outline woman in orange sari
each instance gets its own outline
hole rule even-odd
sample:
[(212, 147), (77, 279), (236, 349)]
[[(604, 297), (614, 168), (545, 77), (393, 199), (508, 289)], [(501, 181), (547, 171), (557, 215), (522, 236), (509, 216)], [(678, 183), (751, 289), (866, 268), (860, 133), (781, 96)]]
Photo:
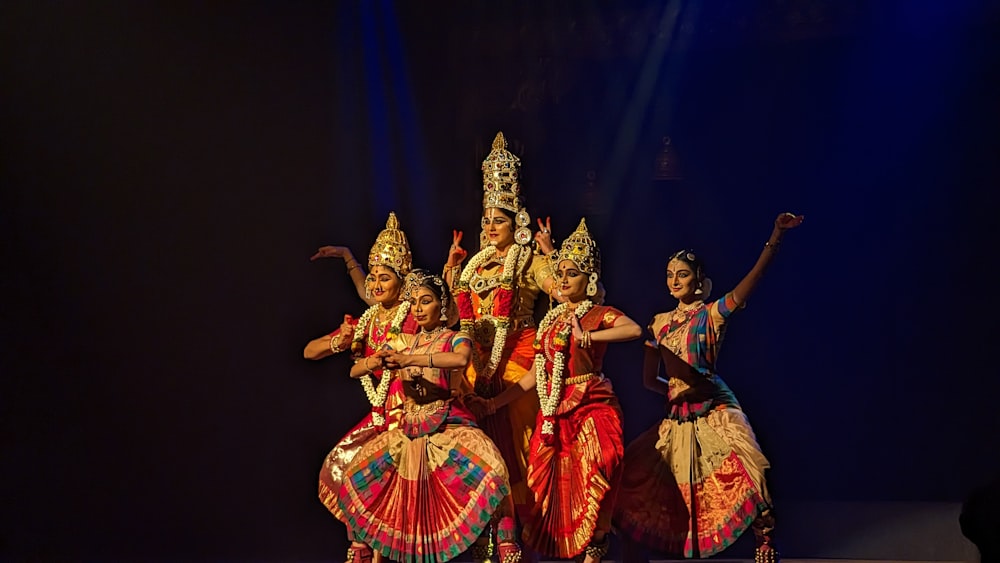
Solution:
[[(345, 469), (365, 444), (398, 423), (404, 397), (401, 384), (384, 367), (384, 363), (378, 352), (397, 341), (404, 334), (416, 334), (418, 326), (410, 311), (409, 303), (403, 298), (404, 278), (411, 270), (412, 258), (407, 240), (394, 213), (390, 213), (385, 229), (379, 234), (369, 256), (370, 272), (366, 278), (365, 296), (374, 302), (358, 320), (347, 316), (338, 330), (309, 342), (304, 351), (305, 358), (319, 359), (350, 349), (360, 378), (372, 410), (339, 441), (323, 462), (319, 477), (319, 498), (337, 519), (349, 525), (348, 519), (338, 504), (338, 495), (344, 476)], [(359, 563), (373, 559), (372, 548), (354, 534), (350, 534), (352, 542), (347, 558), (348, 563)], [(338, 247), (324, 247), (316, 255), (324, 255), (324, 250)], [(360, 266), (349, 266), (351, 273)], [(351, 256), (349, 251), (339, 255)]]
[[(473, 337), (472, 362), (467, 372), (468, 383), (479, 397), (493, 397), (517, 383), (531, 368), (534, 354), (532, 346), (535, 336), (534, 306), (540, 292), (548, 293), (553, 286), (552, 272), (548, 255), (554, 251), (548, 224), (533, 238), (542, 252), (535, 254), (530, 246), (533, 236), (529, 227), (531, 220), (524, 206), (519, 183), (520, 160), (506, 149), (506, 140), (499, 132), (482, 167), (484, 190), (481, 248), (462, 269), (461, 263), (467, 253), (459, 246), (462, 234), (457, 231), (444, 274), (455, 294), (462, 330)], [(539, 406), (536, 396), (525, 395), (482, 423), (483, 429), (501, 450), (509, 472), (515, 511), (523, 519), (530, 513), (531, 499), (526, 482), (528, 447)], [(515, 539), (513, 518), (501, 519), (498, 532), (502, 562)], [(478, 560), (486, 559), (490, 553), (478, 552), (472, 556)]]

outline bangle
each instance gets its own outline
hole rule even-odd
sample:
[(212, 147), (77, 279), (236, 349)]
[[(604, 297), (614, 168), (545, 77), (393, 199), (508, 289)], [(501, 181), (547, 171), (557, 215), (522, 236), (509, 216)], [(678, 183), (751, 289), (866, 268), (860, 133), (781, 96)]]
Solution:
[(428, 355), (427, 353), (428, 367), (430, 368), (434, 368), (433, 357), (433, 355), (429, 353)]
[(590, 348), (592, 344), (592, 335), (590, 331), (585, 331), (582, 336), (582, 337), (578, 342), (578, 346), (585, 349)]
[(448, 278), (450, 273), (451, 280), (447, 283), (454, 285), (458, 283), (461, 272), (462, 266), (460, 262), (459, 264), (452, 266), (445, 265), (442, 274), (442, 279)]
[(369, 367), (368, 360), (371, 357), (369, 357), (365, 359), (365, 367), (369, 374), (373, 374), (374, 372), (373, 368)]
[(490, 398), (486, 400), (487, 413), (491, 415), (496, 413), (496, 409), (495, 402), (493, 398)]
[(335, 354), (341, 352), (340, 345), (340, 336), (339, 332), (338, 334), (332, 335), (329, 342), (330, 351)]
[(773, 250), (775, 252), (777, 252), (780, 248), (781, 241), (780, 240), (776, 241), (770, 241), (770, 240), (765, 243), (765, 249), (769, 248)]

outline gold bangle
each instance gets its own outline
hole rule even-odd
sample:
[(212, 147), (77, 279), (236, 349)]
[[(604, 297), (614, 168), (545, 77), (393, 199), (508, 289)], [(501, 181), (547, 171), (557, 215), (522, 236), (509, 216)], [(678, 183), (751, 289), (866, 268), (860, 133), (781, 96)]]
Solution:
[(338, 334), (332, 335), (329, 342), (330, 351), (335, 354), (340, 352), (340, 336), (339, 332)]
[(773, 242), (769, 240), (765, 243), (765, 250), (769, 248), (775, 252), (777, 252), (780, 250), (780, 246), (781, 242), (780, 240)]
[(430, 354), (427, 354), (428, 363), (428, 367), (430, 368), (434, 368), (433, 357), (433, 355), (429, 353)]

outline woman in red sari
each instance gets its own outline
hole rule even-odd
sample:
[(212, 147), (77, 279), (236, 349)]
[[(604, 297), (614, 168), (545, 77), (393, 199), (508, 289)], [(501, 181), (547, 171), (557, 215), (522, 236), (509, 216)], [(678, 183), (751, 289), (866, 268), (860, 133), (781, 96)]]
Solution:
[[(390, 213), (385, 229), (379, 234), (369, 256), (370, 274), (366, 277), (365, 296), (374, 302), (358, 320), (347, 316), (339, 329), (308, 343), (303, 354), (310, 359), (320, 359), (349, 349), (355, 359), (355, 369), (363, 370), (359, 377), (372, 408), (370, 412), (342, 438), (324, 460), (319, 477), (319, 498), (337, 519), (348, 525), (348, 518), (340, 509), (337, 498), (346, 467), (365, 444), (381, 433), (397, 424), (404, 398), (401, 384), (387, 371), (383, 371), (382, 359), (376, 353), (398, 341), (403, 334), (415, 334), (419, 327), (410, 312), (409, 303), (403, 298), (404, 278), (411, 271), (412, 259), (407, 240), (394, 213)], [(373, 559), (372, 548), (351, 533), (352, 544), (348, 552), (347, 561), (356, 563)], [(324, 254), (324, 249), (334, 249), (342, 247), (325, 247), (316, 254), (321, 257), (337, 255), (351, 256), (349, 249), (345, 254)], [(361, 267), (348, 265), (352, 275)]]
[(540, 323), (534, 344), (535, 354), (533, 368), (513, 386), (496, 397), (485, 401), (485, 413), (493, 412), (534, 388), (541, 405), (531, 440), (527, 480), (534, 502), (522, 536), (525, 545), (550, 557), (598, 563), (607, 552), (613, 506), (621, 473), (623, 450), (622, 412), (611, 384), (602, 371), (607, 343), (628, 341), (641, 337), (642, 330), (635, 322), (615, 308), (596, 304), (591, 300), (599, 295), (600, 257), (598, 248), (582, 219), (579, 227), (563, 244), (559, 252), (556, 288), (564, 302), (550, 311)]

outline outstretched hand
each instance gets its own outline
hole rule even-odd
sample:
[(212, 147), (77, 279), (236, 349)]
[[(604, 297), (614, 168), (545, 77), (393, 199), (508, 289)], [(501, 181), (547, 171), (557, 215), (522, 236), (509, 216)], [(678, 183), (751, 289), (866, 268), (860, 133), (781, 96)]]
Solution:
[(534, 239), (543, 253), (548, 255), (555, 251), (555, 249), (551, 233), (551, 218), (547, 216), (544, 224), (540, 218), (536, 219), (540, 230), (535, 234)]
[(447, 263), (448, 267), (452, 267), (460, 265), (467, 255), (467, 251), (461, 247), (461, 242), (463, 235), (463, 231), (453, 230), (453, 242), (449, 249), (449, 253)]
[(775, 221), (775, 227), (781, 230), (785, 230), (797, 227), (804, 221), (804, 216), (794, 214), (786, 211), (785, 213), (779, 214)]
[(309, 259), (312, 261), (323, 258), (341, 258), (348, 259), (354, 257), (348, 247), (342, 246), (324, 246), (319, 248), (315, 254)]

